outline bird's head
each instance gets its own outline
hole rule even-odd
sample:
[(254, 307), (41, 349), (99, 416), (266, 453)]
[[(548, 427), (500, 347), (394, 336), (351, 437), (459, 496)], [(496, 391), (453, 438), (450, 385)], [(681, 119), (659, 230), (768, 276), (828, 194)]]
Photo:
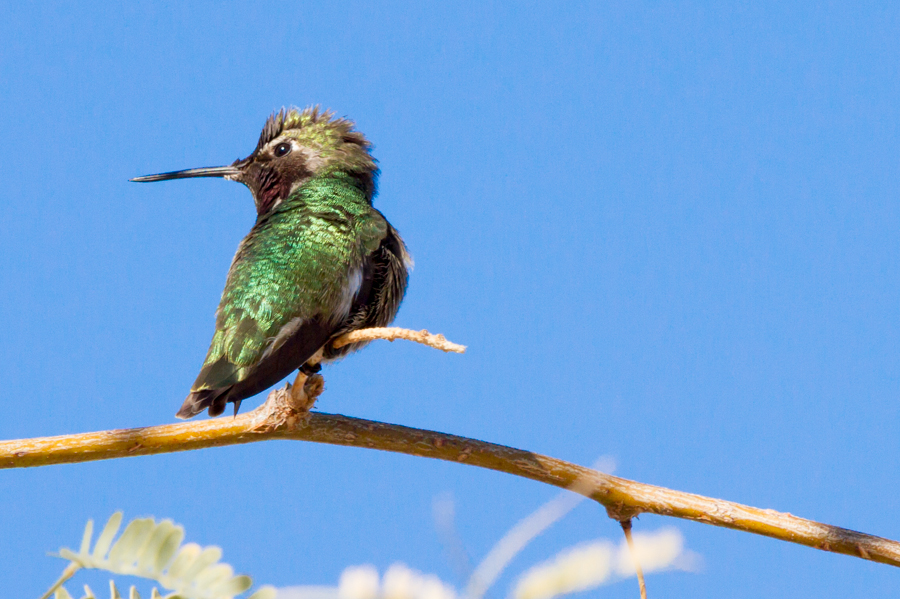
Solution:
[(353, 122), (344, 118), (335, 118), (333, 112), (313, 107), (300, 110), (294, 108), (287, 110), (283, 109), (269, 117), (261, 133), (256, 149), (248, 157), (237, 160), (229, 166), (197, 168), (135, 178), (134, 182), (148, 182), (197, 177), (220, 177), (245, 184), (252, 191), (258, 214), (263, 215), (271, 211), (299, 187), (313, 177), (335, 171), (345, 172), (357, 177), (370, 200), (374, 194), (378, 168), (370, 152), (371, 145), (361, 133), (355, 130)]

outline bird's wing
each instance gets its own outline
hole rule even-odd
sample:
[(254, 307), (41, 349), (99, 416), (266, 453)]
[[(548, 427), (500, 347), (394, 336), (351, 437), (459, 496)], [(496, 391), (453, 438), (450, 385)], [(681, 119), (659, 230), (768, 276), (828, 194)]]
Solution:
[(176, 415), (181, 418), (190, 418), (208, 408), (213, 417), (222, 413), (227, 403), (235, 402), (235, 413), (241, 401), (270, 387), (301, 366), (323, 346), (332, 335), (331, 327), (325, 325), (318, 319), (303, 320), (299, 318), (292, 322), (279, 344), (270, 344), (268, 350), (252, 368), (240, 368), (223, 356), (203, 367), (190, 393)]
[(406, 246), (396, 230), (388, 224), (388, 229), (377, 251), (370, 256), (376, 266), (374, 289), (377, 294), (377, 300), (374, 304), (374, 308), (366, 326), (382, 327), (392, 323), (407, 289), (409, 271), (413, 266), (413, 261), (407, 250)]
[[(363, 328), (388, 326), (395, 317), (405, 293), (408, 281), (408, 272), (413, 263), (404, 243), (395, 229), (387, 223), (384, 234), (376, 249), (367, 254), (365, 261), (365, 276), (348, 318), (344, 320), (340, 330), (335, 333), (335, 338), (343, 333)], [(361, 348), (368, 343), (360, 342), (334, 348), (330, 344), (325, 347), (324, 354), (325, 359), (335, 359)]]
[[(299, 223), (295, 219), (286, 225), (294, 229), (287, 235), (278, 234), (281, 221), (273, 218), (242, 241), (232, 265), (217, 315), (216, 329), (204, 364), (178, 416), (189, 417), (215, 404), (217, 413), (230, 401), (238, 402), (273, 385), (299, 367), (337, 332), (363, 287), (370, 286), (371, 273), (367, 271), (368, 255), (378, 248), (389, 227), (381, 216), (349, 220), (338, 210), (334, 215), (324, 211), (310, 215)], [(354, 231), (329, 231), (328, 227), (345, 228), (350, 223)]]

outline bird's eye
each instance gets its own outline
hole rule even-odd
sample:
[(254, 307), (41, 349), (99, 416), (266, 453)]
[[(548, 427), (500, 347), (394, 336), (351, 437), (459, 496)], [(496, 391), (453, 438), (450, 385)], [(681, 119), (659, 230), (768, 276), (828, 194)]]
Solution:
[(282, 143), (275, 147), (274, 154), (277, 157), (282, 157), (290, 153), (292, 148), (290, 143)]

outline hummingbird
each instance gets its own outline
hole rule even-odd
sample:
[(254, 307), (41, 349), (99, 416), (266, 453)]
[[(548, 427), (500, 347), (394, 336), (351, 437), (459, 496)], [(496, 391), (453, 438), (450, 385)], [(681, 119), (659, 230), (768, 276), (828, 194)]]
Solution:
[(330, 343), (344, 333), (363, 328), (388, 326), (395, 317), (407, 287), (411, 258), (398, 232), (373, 205), (379, 171), (369, 142), (352, 121), (317, 107), (282, 109), (268, 118), (252, 154), (227, 166), (196, 168), (134, 178), (135, 183), (199, 177), (218, 177), (244, 184), (252, 192), (257, 214), (255, 224), (239, 245), (231, 265), (216, 316), (215, 331), (201, 371), (176, 416), (186, 420), (207, 409), (209, 416), (219, 416), (231, 402), (236, 416), (242, 401), (278, 383), (296, 369), (312, 374), (321, 367), (310, 358), (331, 362), (366, 344), (356, 343), (336, 348)]

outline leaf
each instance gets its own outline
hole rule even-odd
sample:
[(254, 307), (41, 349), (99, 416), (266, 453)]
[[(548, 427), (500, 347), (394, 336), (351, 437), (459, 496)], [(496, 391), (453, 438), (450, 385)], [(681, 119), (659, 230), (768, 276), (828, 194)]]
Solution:
[(89, 552), (93, 529), (93, 520), (89, 519), (85, 527), (82, 540), (79, 551), (80, 554), (86, 554)]
[(209, 546), (203, 550), (193, 563), (187, 568), (182, 576), (183, 580), (191, 580), (198, 576), (203, 570), (219, 561), (222, 556), (222, 549), (216, 546)]
[(73, 599), (69, 593), (65, 587), (61, 586), (54, 592), (54, 599)]
[[(91, 550), (93, 522), (87, 522), (78, 554), (67, 548), (60, 549), (59, 555), (71, 562), (67, 568), (68, 578), (79, 568), (101, 569), (115, 574), (136, 576), (152, 580), (172, 592), (164, 597), (157, 588), (152, 589), (151, 599), (230, 599), (249, 590), (253, 580), (245, 575), (235, 576), (232, 566), (220, 562), (222, 551), (218, 546), (202, 547), (195, 543), (181, 544), (184, 538), (184, 529), (170, 520), (158, 522), (151, 518), (136, 518), (126, 525), (116, 540), (116, 536), (122, 524), (122, 512), (117, 512), (110, 517)], [(267, 586), (255, 594), (256, 599), (274, 599)], [(110, 580), (110, 596), (114, 599), (123, 599), (114, 582)], [(128, 595), (129, 599), (141, 599), (137, 589), (131, 586)], [(85, 585), (85, 599), (96, 599), (90, 589)], [(66, 594), (63, 588), (55, 599), (73, 599)]]
[(109, 549), (113, 539), (121, 524), (123, 514), (120, 510), (112, 515), (105, 526), (94, 548), (92, 555), (93, 559), (102, 560), (105, 558), (106, 554)]
[(178, 550), (184, 538), (184, 531), (182, 527), (173, 525), (173, 528), (166, 537), (158, 551), (154, 561), (153, 567), (156, 571), (161, 572), (167, 567)]
[(234, 573), (233, 569), (229, 564), (217, 563), (203, 570), (194, 578), (195, 585), (201, 588), (211, 588), (218, 586), (232, 578)]
[(266, 585), (262, 587), (252, 594), (248, 599), (276, 599), (277, 595), (277, 591), (274, 587)]
[(154, 527), (154, 520), (149, 519), (136, 519), (131, 521), (126, 527), (122, 534), (109, 551), (108, 561), (114, 568), (119, 565), (126, 566), (135, 564), (140, 551), (146, 542)]
[(215, 586), (210, 585), (210, 591), (214, 596), (231, 597), (241, 594), (250, 589), (252, 585), (252, 580), (249, 576), (243, 575), (239, 575), (230, 578)]
[(185, 573), (203, 549), (195, 543), (188, 543), (181, 547), (168, 571), (169, 576), (179, 579), (183, 579)]
[[(155, 568), (156, 564), (156, 558), (169, 535), (175, 528), (173, 524), (170, 520), (164, 520), (157, 525), (152, 529), (146, 542), (138, 555), (137, 564), (138, 569), (145, 571)], [(162, 570), (161, 566), (158, 570)]]

